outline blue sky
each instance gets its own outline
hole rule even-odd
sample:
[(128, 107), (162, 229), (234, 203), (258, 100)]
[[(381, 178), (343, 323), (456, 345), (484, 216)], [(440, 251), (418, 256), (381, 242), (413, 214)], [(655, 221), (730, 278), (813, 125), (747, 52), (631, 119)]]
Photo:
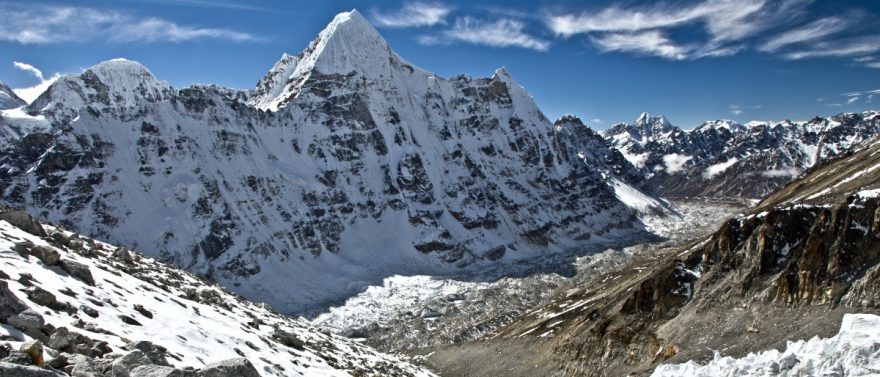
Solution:
[(101, 61), (121, 56), (142, 62), (159, 78), (179, 88), (195, 83), (212, 83), (235, 88), (251, 88), (284, 52), (295, 54), (304, 48), (336, 13), (356, 8), (367, 17), (402, 57), (423, 68), (447, 77), (459, 74), (487, 76), (503, 65), (533, 96), (551, 120), (568, 112), (579, 116), (594, 128), (603, 129), (617, 122), (634, 120), (642, 111), (666, 115), (675, 125), (690, 129), (705, 120), (724, 118), (743, 122), (751, 120), (809, 119), (813, 116), (880, 108), (880, 35), (880, 1), (756, 0), (624, 1), (344, 1), (77, 0), (60, 2), (26, 1), (0, 3), (0, 80), (15, 88), (32, 87), (58, 73), (75, 73)]

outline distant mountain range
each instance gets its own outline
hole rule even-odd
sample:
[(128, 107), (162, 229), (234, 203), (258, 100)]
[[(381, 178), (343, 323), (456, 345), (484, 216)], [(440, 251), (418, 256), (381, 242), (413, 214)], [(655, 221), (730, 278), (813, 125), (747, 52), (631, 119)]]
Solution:
[(855, 145), (880, 133), (880, 112), (871, 111), (862, 113), (847, 113), (825, 118), (818, 117), (804, 122), (781, 121), (776, 123), (756, 122), (741, 124), (727, 120), (709, 121), (692, 130), (682, 130), (670, 124), (666, 117), (643, 114), (632, 124), (617, 124), (602, 133), (606, 140), (640, 170), (645, 177), (647, 190), (664, 197), (734, 197), (759, 199), (801, 174), (821, 161), (850, 152)]

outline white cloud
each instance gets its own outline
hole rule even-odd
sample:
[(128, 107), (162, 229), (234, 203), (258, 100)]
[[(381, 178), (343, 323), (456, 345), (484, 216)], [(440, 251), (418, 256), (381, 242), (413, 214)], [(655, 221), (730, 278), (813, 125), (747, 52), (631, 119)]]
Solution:
[(598, 48), (604, 52), (614, 51), (629, 52), (646, 55), (652, 55), (674, 60), (682, 60), (687, 58), (689, 53), (692, 51), (692, 47), (677, 45), (672, 41), (663, 33), (659, 31), (654, 30), (638, 33), (613, 33), (592, 37), (591, 40)]
[(788, 169), (774, 169), (768, 170), (762, 173), (763, 176), (768, 177), (787, 177), (794, 178), (800, 175), (800, 171), (795, 168), (790, 168)]
[(880, 36), (864, 36), (832, 41), (823, 41), (812, 44), (809, 48), (784, 54), (783, 56), (788, 59), (795, 60), (819, 57), (858, 57), (872, 54), (880, 51)]
[(445, 18), (454, 8), (438, 3), (429, 3), (415, 2), (406, 4), (399, 11), (384, 14), (377, 11), (373, 11), (373, 20), (380, 26), (395, 28), (402, 28), (428, 26), (439, 24), (445, 24)]
[(866, 67), (871, 68), (880, 69), (880, 62), (871, 62), (864, 64)]
[(738, 162), (738, 158), (731, 158), (731, 159), (721, 163), (714, 164), (708, 167), (702, 174), (704, 179), (710, 179), (719, 174), (727, 170), (731, 166)]
[(684, 165), (693, 158), (690, 156), (673, 153), (674, 154), (665, 155), (662, 159), (668, 173), (673, 174), (684, 170)]
[(37, 5), (22, 6), (18, 5), (0, 4), (0, 14), (4, 15), (4, 20), (0, 25), (0, 41), (13, 42), (23, 44), (48, 44), (102, 40), (117, 42), (182, 42), (203, 39), (216, 39), (236, 41), (254, 41), (259, 39), (250, 34), (227, 29), (213, 28), (204, 28), (179, 24), (159, 18), (138, 18), (131, 14), (110, 10), (103, 10), (81, 7)]
[(731, 104), (729, 107), (732, 114), (736, 116), (737, 116), (743, 113), (744, 112), (739, 105)]
[(516, 20), (504, 18), (491, 22), (483, 21), (470, 17), (464, 17), (456, 20), (455, 24), (449, 29), (443, 31), (437, 36), (422, 36), (417, 38), (418, 42), (427, 45), (443, 44), (454, 42), (460, 42), (497, 47), (518, 47), (542, 51), (546, 51), (550, 46), (549, 42), (525, 33), (523, 22)]
[(30, 87), (13, 89), (16, 95), (30, 104), (32, 102), (44, 92), (45, 92), (48, 87), (62, 76), (57, 73), (53, 74), (48, 80), (44, 78), (42, 71), (30, 64), (15, 61), (17, 62), (13, 62), (14, 67), (34, 75), (34, 76), (41, 81), (35, 85)]
[(598, 118), (593, 118), (595, 119), (591, 119), (591, 122), (597, 124), (602, 124), (604, 123), (602, 119)]
[(13, 64), (15, 68), (22, 70), (26, 72), (30, 73), (42, 81), (44, 78), (43, 73), (38, 69), (32, 65), (25, 63), (14, 61)]
[(846, 102), (846, 104), (851, 104), (858, 101), (861, 98), (858, 96), (851, 96)]
[[(584, 12), (579, 15), (567, 14), (552, 15), (544, 20), (548, 27), (559, 36), (568, 37), (578, 34), (592, 35), (591, 40), (607, 50), (645, 53), (676, 60), (733, 55), (742, 50), (745, 40), (767, 30), (789, 22), (803, 14), (803, 9), (813, 0), (705, 0), (687, 5), (661, 3), (649, 6), (627, 8), (612, 6), (596, 12)], [(670, 39), (664, 31), (684, 25), (701, 25), (708, 35), (705, 39), (684, 44)], [(612, 41), (624, 41), (631, 45), (638, 41), (647, 42), (652, 40), (662, 43), (654, 48), (643, 43), (628, 49), (609, 49), (601, 42)]]
[(822, 38), (845, 30), (853, 24), (851, 19), (846, 19), (839, 17), (827, 17), (810, 23), (801, 27), (791, 30), (775, 36), (759, 47), (759, 50), (767, 52), (775, 52), (784, 47), (795, 44), (814, 41)]

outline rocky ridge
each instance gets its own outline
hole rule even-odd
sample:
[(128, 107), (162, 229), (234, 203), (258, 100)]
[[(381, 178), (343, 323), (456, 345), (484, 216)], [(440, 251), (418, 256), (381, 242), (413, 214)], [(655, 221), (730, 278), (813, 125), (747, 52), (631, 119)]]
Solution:
[(5, 84), (0, 81), (0, 110), (4, 110), (9, 109), (25, 106), (27, 103), (22, 99), (15, 94), (14, 91)]

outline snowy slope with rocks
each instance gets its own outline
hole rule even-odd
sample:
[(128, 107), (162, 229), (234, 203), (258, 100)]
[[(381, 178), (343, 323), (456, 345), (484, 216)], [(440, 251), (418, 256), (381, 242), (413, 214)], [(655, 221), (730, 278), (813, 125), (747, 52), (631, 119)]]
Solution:
[[(41, 225), (21, 212), (2, 210), (0, 216), (0, 354), (0, 375), (24, 373), (5, 363), (22, 363), (22, 356), (3, 347), (8, 344), (14, 352), (32, 340), (42, 341), (44, 366), (75, 375), (91, 370), (97, 374), (79, 374), (83, 376), (101, 375), (110, 368), (117, 377), (120, 363), (130, 370), (141, 364), (156, 364), (153, 368), (171, 372), (172, 368), (202, 370), (198, 376), (255, 376), (243, 373), (209, 374), (207, 364), (244, 357), (261, 376), (326, 376), (375, 375), (428, 376), (433, 375), (398, 357), (379, 353), (357, 343), (321, 332), (313, 327), (231, 294), (190, 274), (136, 253), (74, 234), (52, 226)], [(23, 364), (35, 364), (37, 359), (24, 358)], [(150, 360), (144, 360), (140, 351), (146, 353)]]
[(880, 316), (865, 314), (846, 314), (843, 318), (840, 330), (834, 337), (823, 339), (818, 337), (788, 343), (784, 351), (771, 350), (758, 353), (752, 353), (743, 358), (721, 357), (718, 353), (712, 361), (704, 365), (691, 361), (683, 364), (661, 365), (653, 372), (652, 377), (666, 377), (691, 376), (695, 377), (730, 376), (839, 376), (843, 377), (874, 376), (880, 374)]
[(727, 120), (709, 121), (692, 130), (682, 130), (673, 126), (663, 117), (644, 114), (633, 124), (619, 124), (603, 132), (603, 136), (632, 163), (641, 169), (647, 180), (647, 188), (662, 196), (686, 197), (691, 196), (722, 196), (752, 198), (761, 198), (818, 163), (849, 152), (855, 145), (880, 133), (880, 112), (870, 111), (862, 113), (846, 113), (826, 118), (818, 117), (806, 122), (783, 121), (774, 123), (752, 122), (743, 125)]
[(247, 297), (287, 312), (308, 308), (358, 292), (392, 274), (458, 274), (462, 267), (519, 259), (645, 232), (638, 215), (664, 210), (665, 204), (640, 191), (638, 171), (620, 154), (575, 118), (567, 117), (553, 125), (503, 67), (490, 78), (443, 78), (414, 67), (399, 57), (361, 15), (355, 11), (339, 14), (302, 53), (283, 56), (253, 90), (239, 91), (213, 86), (197, 86), (176, 90), (134, 61), (116, 59), (59, 79), (29, 106), (3, 113), (3, 121), (21, 125), (5, 135), (0, 154), (0, 188), (3, 202), (96, 238), (133, 248), (205, 276)]

